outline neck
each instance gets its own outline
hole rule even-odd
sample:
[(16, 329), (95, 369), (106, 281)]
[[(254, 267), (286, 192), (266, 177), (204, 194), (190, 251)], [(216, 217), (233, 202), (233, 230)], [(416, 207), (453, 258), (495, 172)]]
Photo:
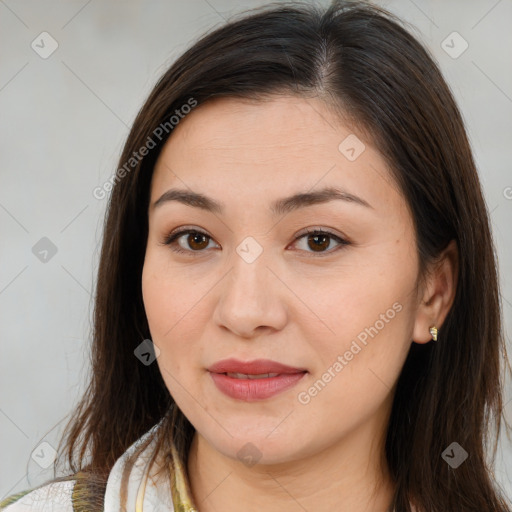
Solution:
[(384, 454), (384, 437), (375, 438), (375, 425), (361, 425), (334, 445), (312, 456), (279, 464), (247, 466), (217, 451), (196, 431), (190, 450), (187, 467), (192, 495), (199, 512), (239, 512), (241, 508), (260, 509), (269, 512), (288, 510), (324, 512), (335, 510), (342, 512), (387, 512), (392, 501), (394, 486), (388, 472)]

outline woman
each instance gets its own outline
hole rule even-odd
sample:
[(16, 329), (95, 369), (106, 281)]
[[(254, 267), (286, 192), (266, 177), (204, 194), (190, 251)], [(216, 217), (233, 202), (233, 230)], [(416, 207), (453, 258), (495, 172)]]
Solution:
[(447, 85), (429, 54), (389, 13), (366, 4), (339, 1), (324, 11), (303, 5), (266, 8), (233, 21), (202, 38), (172, 65), (155, 87), (133, 124), (115, 176), (105, 226), (96, 298), (92, 381), (66, 432), (65, 448), (73, 474), (3, 500), (5, 511), (40, 510), (50, 502), (60, 510), (196, 510), (201, 512), (243, 510), (449, 511), (511, 511), (488, 466), (486, 452), (491, 427), (498, 434), (502, 412), (503, 362), (509, 368), (502, 331), (497, 272), (488, 214), (461, 116)]

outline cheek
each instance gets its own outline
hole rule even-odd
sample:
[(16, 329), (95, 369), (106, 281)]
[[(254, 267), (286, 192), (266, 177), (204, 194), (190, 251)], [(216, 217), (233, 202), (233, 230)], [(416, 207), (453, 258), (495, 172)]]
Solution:
[(332, 316), (331, 321), (336, 335), (310, 337), (317, 342), (315, 349), (316, 362), (312, 368), (312, 374), (306, 385), (297, 390), (298, 411), (306, 422), (314, 418), (320, 423), (323, 434), (326, 438), (338, 436), (353, 429), (390, 404), (392, 390), (400, 373), (410, 345), (407, 334), (409, 325), (407, 308), (400, 301), (390, 302), (394, 297), (386, 296), (367, 305), (363, 310), (339, 313), (337, 317)]
[(171, 340), (176, 331), (180, 328), (181, 324), (192, 311), (194, 305), (205, 292), (200, 289), (201, 284), (193, 280), (184, 278), (184, 272), (171, 267), (165, 257), (155, 251), (148, 250), (145, 261), (142, 274), (142, 291), (144, 306), (151, 333), (155, 340), (166, 343), (168, 339)]
[(366, 265), (362, 267), (352, 266), (325, 280), (318, 280), (313, 288), (309, 280), (304, 280), (304, 288), (299, 287), (300, 281), (296, 283), (294, 291), (300, 297), (304, 297), (307, 304), (311, 305), (309, 313), (305, 311), (307, 318), (310, 318), (309, 325), (305, 320), (301, 320), (301, 325), (317, 333), (316, 337), (325, 351), (330, 347), (336, 351), (341, 349), (353, 339), (358, 339), (362, 344), (378, 335), (381, 338), (392, 338), (405, 329), (409, 322), (404, 322), (409, 315), (410, 292), (413, 282), (413, 274), (401, 269), (391, 267), (387, 270), (380, 266)]
[[(344, 268), (343, 272), (326, 282), (313, 293), (309, 292), (308, 302), (314, 305), (315, 318), (313, 322), (300, 324), (308, 331), (303, 334), (308, 340), (313, 340), (316, 363), (313, 368), (316, 379), (320, 379), (318, 386), (327, 402), (345, 401), (356, 408), (364, 403), (382, 399), (389, 391), (399, 374), (411, 343), (413, 307), (411, 290), (415, 281), (415, 263), (402, 257), (403, 264), (397, 266), (395, 256), (388, 259), (369, 261)], [(331, 390), (324, 393), (324, 385)]]
[(164, 379), (170, 392), (174, 395), (179, 382), (187, 383), (189, 388), (190, 371), (193, 366), (197, 366), (202, 354), (203, 349), (198, 341), (202, 339), (202, 331), (204, 323), (208, 317), (205, 308), (207, 301), (205, 297), (204, 281), (196, 281), (185, 276), (184, 272), (179, 272), (170, 268), (166, 261), (161, 262), (147, 255), (142, 274), (142, 292), (144, 305), (152, 340), (160, 351), (157, 361)]
[(187, 341), (183, 337), (180, 332), (187, 318), (186, 313), (188, 308), (182, 294), (177, 294), (176, 282), (169, 282), (163, 273), (153, 271), (153, 266), (147, 262), (144, 267), (142, 279), (142, 290), (144, 305), (152, 340), (159, 350), (159, 354), (156, 361), (163, 379), (170, 394), (176, 399), (180, 392), (180, 384), (186, 375), (186, 369), (189, 363), (190, 349), (187, 350)]

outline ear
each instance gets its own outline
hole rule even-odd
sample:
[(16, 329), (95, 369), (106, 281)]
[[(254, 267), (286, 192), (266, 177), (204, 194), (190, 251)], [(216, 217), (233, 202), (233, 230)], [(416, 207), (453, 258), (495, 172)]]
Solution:
[(436, 326), (439, 332), (438, 336), (442, 337), (442, 331), (441, 327), (452, 306), (455, 296), (457, 284), (458, 268), (458, 250), (455, 240), (451, 240), (438, 259), (429, 271), (421, 288), (420, 292), (419, 303), (417, 307), (413, 332), (413, 341), (422, 344), (427, 343), (432, 340), (432, 336), (429, 331), (431, 326)]

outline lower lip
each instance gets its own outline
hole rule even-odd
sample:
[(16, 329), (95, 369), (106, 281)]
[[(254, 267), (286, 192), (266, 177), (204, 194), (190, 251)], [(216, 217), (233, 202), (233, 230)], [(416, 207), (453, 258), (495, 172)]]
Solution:
[(226, 395), (232, 398), (247, 401), (254, 401), (267, 399), (280, 393), (294, 386), (302, 379), (307, 372), (296, 373), (292, 374), (281, 374), (275, 377), (262, 378), (258, 379), (239, 379), (230, 377), (225, 374), (211, 373), (212, 378), (218, 389)]

